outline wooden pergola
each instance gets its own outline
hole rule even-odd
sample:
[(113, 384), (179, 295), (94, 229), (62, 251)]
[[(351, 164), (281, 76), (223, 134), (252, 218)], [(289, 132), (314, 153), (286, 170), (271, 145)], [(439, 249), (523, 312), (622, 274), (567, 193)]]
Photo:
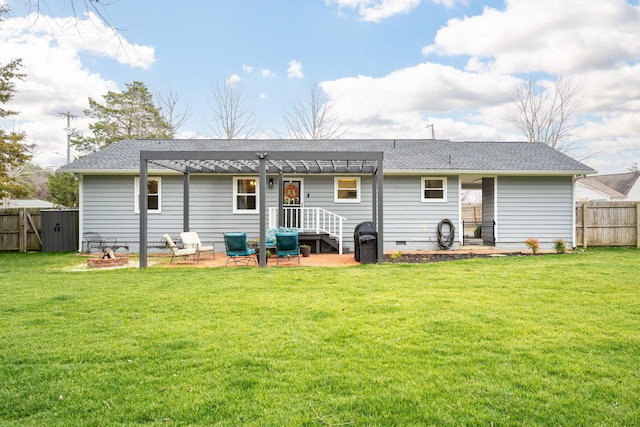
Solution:
[[(378, 236), (377, 243), (377, 263), (383, 263), (383, 152), (325, 151), (150, 151), (140, 151), (140, 202), (140, 228), (139, 232), (140, 250), (140, 268), (147, 268), (148, 208), (147, 187), (149, 163), (183, 173), (183, 231), (189, 231), (189, 190), (191, 173), (215, 173), (222, 174), (259, 173), (259, 185), (260, 241), (266, 242), (266, 201), (267, 173), (278, 173), (282, 184), (282, 174), (372, 174), (372, 221), (376, 223)], [(259, 265), (264, 268), (267, 264), (265, 251), (259, 251)], [(282, 217), (282, 191), (279, 191), (279, 217)]]

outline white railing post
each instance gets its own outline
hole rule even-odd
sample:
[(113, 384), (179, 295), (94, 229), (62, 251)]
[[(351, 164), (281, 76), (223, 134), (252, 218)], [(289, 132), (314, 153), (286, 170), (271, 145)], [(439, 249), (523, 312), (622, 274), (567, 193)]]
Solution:
[(338, 232), (339, 238), (339, 254), (342, 255), (343, 253), (343, 218), (341, 217), (339, 217), (339, 234)]

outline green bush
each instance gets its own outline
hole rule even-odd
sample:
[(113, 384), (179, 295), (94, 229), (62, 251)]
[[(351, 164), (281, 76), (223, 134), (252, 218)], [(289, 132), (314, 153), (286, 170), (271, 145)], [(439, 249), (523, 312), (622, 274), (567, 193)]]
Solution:
[(563, 239), (558, 239), (554, 241), (554, 246), (556, 253), (560, 254), (564, 254), (567, 250), (566, 245), (566, 241)]

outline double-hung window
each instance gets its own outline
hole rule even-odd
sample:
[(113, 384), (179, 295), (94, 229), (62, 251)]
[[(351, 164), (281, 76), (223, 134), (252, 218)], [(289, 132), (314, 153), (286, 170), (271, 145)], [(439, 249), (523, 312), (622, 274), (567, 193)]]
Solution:
[(334, 177), (334, 201), (337, 203), (360, 203), (360, 177)]
[(258, 182), (256, 178), (248, 177), (234, 177), (233, 180), (233, 204), (233, 213), (257, 213), (259, 204), (258, 201), (258, 195), (257, 188)]
[[(161, 213), (161, 178), (157, 177), (149, 177), (147, 183), (147, 197), (148, 213)], [(140, 180), (138, 176), (134, 180), (134, 190), (135, 198), (134, 203), (135, 209), (135, 213), (140, 213), (140, 186), (139, 184)]]
[(447, 179), (443, 177), (421, 177), (421, 202), (446, 202), (447, 196)]

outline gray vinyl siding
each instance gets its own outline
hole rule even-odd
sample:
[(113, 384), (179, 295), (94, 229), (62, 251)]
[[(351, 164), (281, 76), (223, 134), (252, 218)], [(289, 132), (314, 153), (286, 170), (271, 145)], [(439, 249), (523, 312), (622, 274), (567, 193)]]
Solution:
[[(458, 247), (458, 238), (460, 218), (459, 203), (459, 180), (457, 176), (447, 176), (447, 201), (443, 203), (429, 203), (421, 202), (421, 195), (422, 187), (421, 178), (427, 175), (419, 176), (386, 176), (384, 184), (384, 247), (386, 251), (421, 250), (431, 250), (438, 249), (437, 230), (438, 225), (444, 218), (452, 221), (456, 228), (456, 242), (453, 248)], [(443, 175), (434, 175), (441, 178)]]
[[(119, 242), (127, 242), (132, 252), (139, 252), (139, 214), (134, 212), (135, 200), (134, 176), (83, 176), (83, 231), (96, 231), (106, 238), (117, 238)], [(233, 231), (245, 231), (249, 239), (259, 237), (259, 213), (233, 213), (233, 183), (234, 175), (191, 175), (190, 182), (189, 228), (199, 233), (201, 240), (214, 242), (218, 251), (224, 250), (223, 233)], [(304, 207), (321, 207), (346, 218), (344, 225), (345, 243), (352, 246), (353, 229), (360, 222), (371, 219), (371, 177), (361, 177), (361, 203), (334, 203), (334, 175), (311, 175), (294, 178), (303, 180)], [(176, 239), (183, 228), (183, 176), (161, 176), (161, 213), (148, 213), (148, 245), (159, 245), (163, 234), (168, 233)], [(274, 179), (274, 187), (266, 190), (266, 208), (278, 206), (278, 176), (267, 176)]]
[[(356, 225), (363, 221), (368, 221), (372, 220), (372, 209), (371, 205), (372, 197), (372, 188), (371, 184), (372, 180), (370, 176), (360, 176), (360, 203), (336, 203), (334, 199), (334, 181), (335, 175), (307, 175), (303, 177), (303, 186), (302, 190), (305, 208), (323, 208), (346, 219), (343, 223), (344, 242), (342, 243), (353, 251), (353, 232)], [(277, 191), (274, 186), (273, 192), (275, 196), (275, 201), (269, 206), (277, 206)], [(285, 175), (285, 180), (289, 177)]]
[[(498, 177), (496, 222), (497, 247), (525, 249), (523, 241), (530, 237), (539, 239), (543, 249), (552, 247), (555, 239), (563, 238), (572, 246), (572, 177)], [(437, 225), (443, 219), (450, 219), (456, 225), (456, 249), (459, 241), (459, 177), (454, 175), (447, 176), (447, 201), (443, 203), (421, 203), (421, 176), (385, 176), (384, 191), (384, 250), (437, 250)], [(94, 176), (83, 176), (82, 231), (97, 231), (106, 238), (116, 238), (121, 242), (128, 242), (132, 252), (139, 252), (139, 214), (134, 212), (134, 176)], [(233, 214), (233, 175), (192, 175), (190, 182), (190, 229), (199, 233), (202, 240), (215, 242), (218, 251), (224, 250), (223, 233), (229, 231), (246, 231), (249, 238), (259, 237), (259, 214)], [(334, 203), (334, 175), (304, 175), (303, 180), (302, 194), (305, 207), (320, 207), (347, 218), (344, 224), (345, 245), (353, 250), (353, 230), (359, 222), (372, 220), (372, 176), (361, 176), (360, 203)], [(183, 227), (183, 178), (177, 175), (163, 175), (161, 186), (161, 213), (148, 213), (148, 245), (158, 245), (165, 232), (177, 238)], [(277, 207), (279, 185), (276, 176), (267, 176), (274, 179), (274, 188), (267, 190), (267, 207)]]
[(572, 177), (502, 177), (498, 178), (497, 203), (497, 247), (513, 249), (526, 249), (524, 241), (531, 237), (539, 240), (541, 249), (552, 249), (554, 240), (561, 238), (565, 240), (568, 246), (572, 246), (573, 210), (572, 194), (573, 190)]
[(82, 185), (82, 204), (81, 208), (82, 220), (81, 228), (82, 232), (98, 232), (104, 238), (109, 239), (116, 238), (121, 242), (126, 241), (137, 242), (139, 237), (137, 231), (139, 227), (138, 215), (134, 214), (134, 192), (133, 176), (83, 176)]
[[(83, 179), (82, 224), (82, 232), (92, 231), (100, 233), (103, 238), (117, 238), (118, 242), (128, 242), (131, 252), (139, 252), (139, 214), (135, 212), (135, 180), (133, 176), (99, 176), (85, 175)], [(182, 229), (182, 176), (161, 176), (161, 212), (148, 214), (148, 243), (152, 245), (159, 245), (164, 233), (179, 233)]]

